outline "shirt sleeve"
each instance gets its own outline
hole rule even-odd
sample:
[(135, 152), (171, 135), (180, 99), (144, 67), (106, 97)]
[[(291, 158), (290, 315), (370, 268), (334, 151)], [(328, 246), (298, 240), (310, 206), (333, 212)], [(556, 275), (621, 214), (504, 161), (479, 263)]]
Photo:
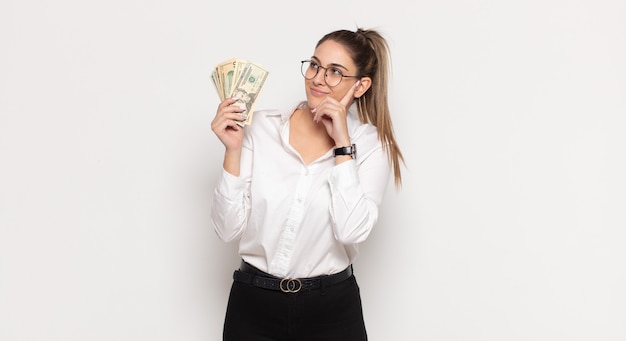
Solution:
[(215, 231), (221, 240), (227, 242), (232, 241), (240, 237), (244, 231), (247, 223), (250, 205), (250, 197), (249, 193), (250, 187), (250, 181), (246, 181), (244, 177), (237, 177), (222, 169), (222, 173), (215, 188), (213, 198), (211, 209), (211, 219)]
[(330, 213), (334, 228), (335, 238), (344, 244), (355, 244), (365, 241), (378, 219), (378, 208), (384, 195), (389, 182), (391, 168), (385, 152), (379, 147), (361, 160), (350, 160), (334, 166), (329, 176), (331, 195)]

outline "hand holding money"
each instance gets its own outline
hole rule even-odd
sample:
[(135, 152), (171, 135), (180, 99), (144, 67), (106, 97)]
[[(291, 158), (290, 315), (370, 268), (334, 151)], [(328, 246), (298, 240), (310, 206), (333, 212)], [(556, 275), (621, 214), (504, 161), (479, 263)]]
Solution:
[(269, 73), (259, 65), (248, 61), (237, 58), (232, 58), (217, 65), (211, 75), (213, 83), (222, 101), (227, 98), (237, 98), (236, 105), (244, 109), (242, 113), (246, 118), (237, 124), (241, 126), (250, 125), (252, 118), (254, 104)]

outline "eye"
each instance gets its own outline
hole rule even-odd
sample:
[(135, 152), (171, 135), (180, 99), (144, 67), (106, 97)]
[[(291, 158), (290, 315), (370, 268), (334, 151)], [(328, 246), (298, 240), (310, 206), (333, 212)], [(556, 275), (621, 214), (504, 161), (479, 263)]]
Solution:
[(312, 70), (313, 69), (317, 70), (319, 68), (319, 64), (315, 63), (317, 62), (311, 61), (309, 66)]
[(343, 76), (343, 74), (341, 70), (337, 68), (331, 68), (330, 70), (332, 74), (332, 75), (337, 76)]

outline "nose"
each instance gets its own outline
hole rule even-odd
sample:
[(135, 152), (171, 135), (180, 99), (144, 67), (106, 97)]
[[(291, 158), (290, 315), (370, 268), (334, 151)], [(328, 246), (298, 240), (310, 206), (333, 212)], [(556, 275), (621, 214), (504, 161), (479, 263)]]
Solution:
[(317, 73), (314, 77), (313, 79), (314, 83), (319, 84), (325, 84), (325, 79), (326, 69), (325, 69), (320, 66), (317, 71)]

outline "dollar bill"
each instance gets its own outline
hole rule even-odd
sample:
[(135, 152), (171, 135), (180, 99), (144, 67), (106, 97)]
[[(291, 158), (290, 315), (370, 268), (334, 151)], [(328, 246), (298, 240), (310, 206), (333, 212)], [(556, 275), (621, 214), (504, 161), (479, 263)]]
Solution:
[(220, 76), (222, 95), (225, 99), (231, 96), (232, 86), (236, 79), (236, 72), (237, 64), (241, 63), (242, 61), (236, 58), (234, 58), (221, 63), (218, 66), (218, 73)]
[(252, 118), (254, 104), (266, 80), (269, 73), (258, 64), (248, 62), (243, 69), (241, 74), (238, 76), (237, 81), (233, 87), (231, 97), (237, 98), (236, 104), (245, 110), (242, 113), (246, 118), (240, 122), (240, 126), (250, 125)]
[(234, 97), (238, 98), (236, 105), (246, 110), (242, 113), (246, 118), (237, 123), (242, 126), (248, 125), (251, 123), (254, 106), (257, 97), (268, 75), (268, 71), (258, 64), (237, 58), (233, 58), (218, 64), (214, 69), (211, 75), (212, 81), (221, 100)]
[(220, 99), (222, 101), (225, 99), (224, 96), (222, 89), (221, 82), (219, 78), (219, 74), (217, 70), (217, 68), (214, 68), (216, 69), (212, 72), (211, 77), (212, 81)]

